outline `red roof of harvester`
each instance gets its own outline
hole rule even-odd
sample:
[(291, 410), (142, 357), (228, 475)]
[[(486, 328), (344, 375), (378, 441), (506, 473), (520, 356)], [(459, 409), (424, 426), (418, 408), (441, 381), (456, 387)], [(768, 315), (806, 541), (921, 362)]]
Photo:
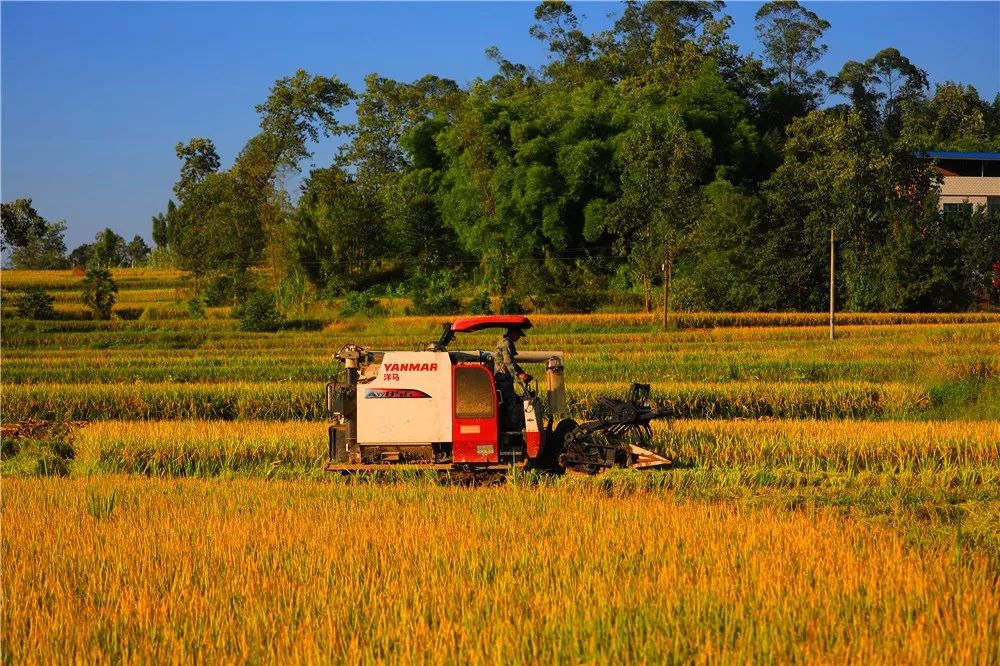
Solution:
[(493, 315), (489, 316), (467, 317), (456, 320), (451, 326), (451, 330), (455, 332), (473, 332), (488, 328), (510, 328), (529, 329), (533, 326), (527, 317), (520, 315)]

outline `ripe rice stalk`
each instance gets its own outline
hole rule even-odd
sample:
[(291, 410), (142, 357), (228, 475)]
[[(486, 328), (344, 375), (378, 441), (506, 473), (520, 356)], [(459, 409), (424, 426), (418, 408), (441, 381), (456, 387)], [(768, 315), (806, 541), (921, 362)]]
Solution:
[(940, 472), (960, 468), (992, 468), (1000, 473), (1000, 421), (891, 421), (769, 420), (691, 420), (658, 421), (653, 423), (656, 447), (683, 465), (712, 466), (774, 466), (810, 472), (820, 471), (896, 473)]
[(61, 480), (6, 480), (0, 502), (4, 523), (4, 556), (0, 562), (0, 588), (11, 606), (0, 620), (3, 652), (11, 662), (162, 663), (172, 661), (309, 663), (334, 662), (475, 663), (749, 663), (989, 663), (995, 660), (1000, 584), (987, 558), (946, 545), (916, 547), (890, 529), (844, 518), (836, 508), (789, 511), (738, 503), (688, 502), (642, 493), (609, 497), (594, 484), (528, 488), (462, 489), (419, 485), (372, 486), (238, 480), (164, 480), (109, 477)]
[(226, 474), (260, 476), (322, 474), (322, 465), (326, 450), (326, 425), (319, 423), (257, 421), (190, 421), (154, 421), (148, 422), (108, 421), (89, 424), (74, 435), (73, 442), (77, 460), (101, 472), (139, 474), (154, 476), (216, 476)]
[(314, 383), (272, 382), (265, 383), (185, 384), (163, 383), (153, 384), (141, 383), (116, 385), (94, 384), (38, 384), (3, 387), (2, 421), (7, 422), (22, 421), (36, 418), (48, 420), (108, 420), (115, 419), (138, 420), (173, 419), (298, 419), (317, 420), (323, 417), (323, 387)]

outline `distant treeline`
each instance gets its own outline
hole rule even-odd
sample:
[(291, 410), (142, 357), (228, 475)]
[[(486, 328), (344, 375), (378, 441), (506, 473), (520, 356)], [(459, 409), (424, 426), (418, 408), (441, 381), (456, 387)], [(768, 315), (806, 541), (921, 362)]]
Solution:
[(135, 235), (130, 242), (108, 227), (98, 233), (92, 243), (84, 243), (67, 253), (64, 236), (67, 226), (65, 221), (50, 222), (36, 212), (31, 198), (25, 198), (3, 203), (0, 218), (2, 222), (2, 234), (0, 238), (0, 249), (10, 252), (10, 263), (13, 268), (24, 270), (46, 270), (76, 267), (109, 268), (142, 266), (147, 264), (152, 251), (141, 236)]
[[(847, 61), (835, 76), (817, 70), (828, 22), (794, 2), (765, 3), (755, 16), (761, 59), (740, 52), (727, 35), (733, 23), (721, 2), (626, 2), (609, 30), (586, 35), (568, 3), (547, 1), (537, 7), (529, 33), (549, 46), (549, 61), (539, 69), (508, 61), (496, 46), (487, 49), (497, 73), (464, 86), (431, 74), (409, 84), (370, 74), (359, 92), (336, 79), (302, 72), (277, 81), (259, 110), (261, 126), (226, 172), (208, 137), (177, 144), (181, 172), (166, 210), (152, 220), (157, 252), (193, 274), (203, 288), (226, 288), (237, 301), (254, 287), (248, 268), (266, 265), (274, 278), (265, 288), (312, 297), (363, 292), (408, 295), (419, 312), (454, 310), (463, 296), (480, 309), (590, 311), (612, 295), (630, 294), (648, 309), (657, 307), (666, 283), (671, 307), (704, 310), (823, 310), (828, 304), (829, 236), (835, 230), (838, 266), (837, 305), (842, 309), (872, 311), (956, 310), (1000, 305), (1000, 218), (984, 210), (939, 214), (935, 170), (920, 154), (929, 150), (1000, 151), (1000, 97), (987, 103), (972, 86), (949, 82), (930, 90), (926, 73), (891, 46), (862, 61)], [(343, 144), (329, 166), (311, 169), (295, 205), (281, 184), (310, 154), (308, 146), (322, 135), (341, 137)], [(353, 124), (340, 123), (336, 112), (350, 103), (357, 110)]]

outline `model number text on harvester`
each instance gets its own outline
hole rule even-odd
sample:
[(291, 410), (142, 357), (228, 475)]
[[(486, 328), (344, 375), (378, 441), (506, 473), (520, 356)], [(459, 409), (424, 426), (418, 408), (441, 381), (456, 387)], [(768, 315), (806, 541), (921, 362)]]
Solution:
[(428, 394), (422, 391), (414, 389), (367, 389), (365, 393), (365, 399), (373, 398), (377, 399), (386, 398), (430, 398)]

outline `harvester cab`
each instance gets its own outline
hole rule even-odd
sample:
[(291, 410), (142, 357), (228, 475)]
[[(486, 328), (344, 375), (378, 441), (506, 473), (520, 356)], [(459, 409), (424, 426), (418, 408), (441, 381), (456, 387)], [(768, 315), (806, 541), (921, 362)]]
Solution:
[[(554, 423), (566, 410), (562, 351), (517, 352), (517, 364), (545, 364), (546, 402), (538, 396), (537, 385), (512, 398), (496, 387), (493, 352), (449, 350), (456, 335), (490, 329), (529, 329), (533, 324), (524, 316), (486, 316), (464, 318), (445, 324), (440, 339), (420, 351), (377, 351), (353, 344), (346, 345), (333, 357), (345, 367), (344, 379), (326, 384), (327, 410), (334, 420), (329, 429), (329, 471), (349, 472), (379, 469), (392, 464), (408, 464), (437, 470), (480, 472), (504, 471), (513, 466), (560, 471), (570, 466), (592, 472), (609, 466), (652, 466), (669, 462), (634, 444), (635, 435), (649, 435), (648, 420), (657, 416), (648, 405), (649, 386), (635, 385), (628, 401), (602, 399), (605, 409), (600, 420), (580, 424), (566, 418)], [(504, 400), (517, 400), (516, 408), (504, 404)], [(625, 409), (615, 409), (616, 402)]]

